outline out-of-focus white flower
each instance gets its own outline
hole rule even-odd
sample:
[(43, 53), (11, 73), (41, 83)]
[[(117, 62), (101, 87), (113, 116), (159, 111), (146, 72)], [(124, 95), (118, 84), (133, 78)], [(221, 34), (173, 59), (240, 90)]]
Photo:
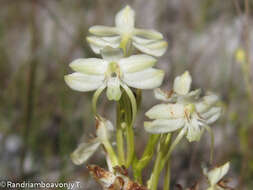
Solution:
[(65, 80), (68, 86), (73, 89), (79, 91), (90, 91), (98, 89), (103, 89), (107, 87), (107, 91), (106, 93), (109, 100), (119, 100), (121, 96), (121, 91), (120, 87), (126, 85), (134, 88), (141, 89), (152, 89), (160, 86), (162, 82), (164, 75), (164, 71), (157, 69), (152, 68), (156, 63), (156, 59), (150, 56), (143, 54), (137, 55), (133, 55), (129, 57), (123, 57), (123, 53), (121, 49), (117, 49), (106, 47), (101, 51), (103, 59), (95, 58), (82, 59), (78, 59), (70, 63), (70, 67), (76, 72), (65, 76)]
[(137, 49), (142, 52), (155, 56), (162, 56), (165, 52), (167, 48), (167, 42), (163, 40), (163, 35), (157, 31), (151, 30), (147, 30), (139, 29), (135, 28), (135, 11), (129, 6), (127, 6), (118, 12), (115, 18), (115, 27), (100, 26), (94, 26), (89, 29), (89, 32), (95, 36), (86, 37), (88, 42), (89, 42), (91, 47), (94, 52), (98, 54), (104, 47), (109, 46), (115, 48), (131, 48), (132, 45)]
[(185, 102), (187, 103), (198, 99), (200, 95), (201, 91), (200, 89), (190, 91), (191, 87), (192, 79), (188, 71), (186, 71), (181, 75), (180, 75), (175, 78), (173, 86), (173, 90), (169, 91), (164, 91), (160, 89), (159, 88), (154, 90), (154, 92), (156, 99), (161, 100), (167, 102), (181, 102), (181, 103)]
[(226, 175), (228, 171), (230, 166), (229, 162), (228, 162), (223, 165), (219, 167), (217, 167), (209, 171), (206, 170), (208, 169), (204, 169), (204, 173), (206, 176), (208, 180), (209, 184), (209, 186), (207, 190), (223, 190), (227, 189), (225, 184), (223, 184), (222, 180), (225, 175)]
[(167, 133), (175, 131), (181, 129), (186, 136), (189, 141), (199, 141), (204, 129), (209, 127), (207, 126), (213, 123), (220, 117), (221, 113), (221, 108), (216, 106), (219, 99), (216, 95), (210, 93), (203, 97), (204, 98), (199, 99), (199, 93), (194, 93), (197, 91), (190, 91), (190, 86), (192, 80), (188, 72), (186, 72), (182, 75), (177, 77), (175, 80), (173, 88), (175, 93), (173, 99), (172, 101), (171, 97), (166, 96), (166, 92), (164, 92), (156, 90), (156, 97), (162, 100), (172, 102), (176, 101), (177, 103), (158, 104), (150, 109), (146, 114), (147, 117), (155, 121), (149, 122), (145, 122), (144, 126), (147, 132), (154, 133)]
[(108, 142), (110, 138), (111, 134), (113, 130), (113, 126), (111, 122), (99, 116), (99, 117), (96, 118), (97, 125), (96, 123), (96, 137), (88, 142), (84, 142), (80, 144), (76, 150), (71, 154), (71, 158), (74, 164), (79, 165), (84, 163), (85, 162), (94, 154), (101, 144), (104, 144)]

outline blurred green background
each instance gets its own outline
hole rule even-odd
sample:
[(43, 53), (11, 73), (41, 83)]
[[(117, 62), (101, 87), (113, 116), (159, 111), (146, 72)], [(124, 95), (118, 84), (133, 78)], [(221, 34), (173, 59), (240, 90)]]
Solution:
[[(247, 0), (132, 0), (0, 0), (0, 178), (15, 181), (25, 180), (34, 181), (42, 180), (56, 182), (80, 181), (87, 190), (98, 187), (89, 176), (85, 165), (79, 166), (74, 166), (70, 159), (70, 154), (82, 140), (87, 139), (94, 133), (94, 122), (91, 110), (91, 101), (92, 93), (81, 93), (68, 89), (62, 77), (70, 71), (68, 65), (73, 59), (94, 56), (85, 39), (88, 34), (88, 28), (93, 25), (113, 25), (116, 12), (128, 4), (136, 10), (136, 25), (140, 28), (153, 28), (163, 33), (169, 45), (167, 53), (159, 61), (157, 67), (164, 69), (166, 73), (163, 89), (170, 89), (175, 76), (189, 69), (193, 77), (193, 87), (212, 91), (220, 95), (223, 102), (224, 112), (221, 119), (213, 126), (215, 137), (215, 163), (221, 164), (230, 159), (232, 166), (228, 176), (231, 180), (231, 185), (239, 189), (253, 189), (253, 86), (252, 82), (253, 62), (253, 0)], [(189, 186), (199, 179), (203, 179), (201, 165), (208, 162), (209, 154), (209, 137), (206, 133), (199, 144), (184, 141), (174, 153), (172, 163), (172, 184), (180, 183), (184, 186)], [(152, 91), (144, 91), (143, 96), (142, 112), (139, 113), (136, 128), (137, 154), (141, 155), (147, 139), (143, 129), (144, 112), (157, 102), (153, 97)], [(113, 102), (109, 102), (103, 97), (100, 102), (99, 113), (113, 120), (115, 111)], [(100, 151), (88, 162), (104, 166), (105, 162)], [(147, 177), (152, 165), (143, 174)]]

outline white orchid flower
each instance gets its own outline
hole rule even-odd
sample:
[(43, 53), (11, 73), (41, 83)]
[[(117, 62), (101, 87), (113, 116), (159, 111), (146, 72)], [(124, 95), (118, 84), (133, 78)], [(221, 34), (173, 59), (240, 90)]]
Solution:
[(96, 151), (99, 147), (101, 145), (107, 146), (113, 130), (113, 126), (111, 122), (101, 117), (97, 117), (96, 120), (97, 121), (96, 128), (96, 137), (88, 142), (84, 142), (80, 144), (76, 150), (71, 154), (71, 158), (74, 164), (79, 165), (80, 165), (87, 161)]
[(155, 120), (151, 122), (145, 122), (144, 125), (146, 132), (157, 134), (158, 133), (169, 133), (177, 130), (182, 128), (181, 136), (185, 135), (190, 142), (195, 141), (199, 141), (205, 127), (215, 122), (219, 117), (221, 113), (221, 108), (215, 106), (218, 100), (217, 96), (213, 94), (209, 94), (201, 99), (200, 101), (186, 104), (181, 103), (171, 104), (173, 103), (163, 104), (159, 104), (151, 108), (146, 114), (147, 117)]
[(229, 162), (228, 162), (223, 165), (219, 167), (217, 167), (209, 171), (206, 170), (208, 169), (204, 169), (204, 173), (206, 176), (208, 180), (210, 186), (209, 186), (207, 190), (223, 190), (227, 189), (226, 185), (222, 183), (223, 176), (224, 177), (227, 173), (228, 171), (230, 166)]
[(89, 32), (95, 36), (86, 37), (88, 42), (89, 42), (92, 49), (95, 53), (99, 54), (104, 47), (109, 46), (114, 48), (118, 48), (120, 47), (124, 49), (133, 46), (140, 51), (146, 54), (149, 54), (155, 56), (162, 56), (165, 52), (167, 48), (167, 42), (163, 40), (163, 35), (157, 31), (151, 30), (147, 30), (139, 29), (135, 28), (135, 11), (129, 6), (127, 6), (118, 12), (115, 18), (115, 27), (99, 26), (101, 25), (90, 27)]
[(169, 91), (164, 91), (160, 89), (159, 88), (154, 90), (154, 92), (156, 99), (167, 102), (176, 102), (187, 103), (198, 99), (200, 95), (201, 91), (200, 89), (190, 91), (191, 88), (192, 78), (188, 71), (186, 71), (181, 75), (180, 75), (175, 78), (173, 86), (173, 90)]
[(137, 55), (133, 55), (129, 57), (123, 57), (123, 53), (121, 49), (115, 49), (107, 47), (101, 51), (102, 59), (97, 58), (79, 59), (73, 61), (70, 66), (75, 72), (71, 74), (65, 76), (65, 80), (68, 86), (73, 89), (79, 91), (91, 91), (96, 90), (100, 92), (107, 87), (106, 93), (109, 100), (119, 100), (121, 96), (121, 91), (120, 87), (126, 88), (128, 86), (139, 89), (152, 89), (160, 86), (163, 80), (164, 75), (164, 71), (157, 69), (152, 68), (156, 63), (156, 59), (150, 56), (143, 54)]

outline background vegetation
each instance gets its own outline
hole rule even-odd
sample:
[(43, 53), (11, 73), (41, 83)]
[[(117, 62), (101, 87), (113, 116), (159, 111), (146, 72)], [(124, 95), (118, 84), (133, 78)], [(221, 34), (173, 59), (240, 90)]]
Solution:
[[(70, 90), (66, 85), (63, 79), (64, 74), (68, 74), (68, 65), (74, 58), (96, 56), (92, 52), (85, 40), (89, 26), (97, 24), (114, 25), (114, 14), (126, 4), (130, 5), (136, 10), (137, 26), (144, 28), (153, 28), (163, 33), (169, 44), (168, 52), (158, 63), (158, 67), (166, 70), (166, 78), (162, 87), (170, 89), (174, 77), (186, 70), (190, 71), (193, 77), (193, 87), (217, 92), (223, 101), (224, 113), (221, 119), (213, 127), (215, 135), (215, 163), (221, 164), (230, 159), (232, 167), (228, 176), (232, 179), (231, 184), (238, 189), (253, 189), (253, 86), (252, 82), (253, 64), (253, 48), (252, 44), (253, 30), (252, 24), (253, 12), (253, 0), (196, 0), (192, 1), (182, 0), (77, 0), (0, 0), (0, 174), (1, 178), (16, 181), (28, 180), (60, 181), (81, 181), (86, 190), (93, 189), (96, 185), (89, 177), (85, 166), (76, 167), (72, 163), (69, 156), (81, 141), (94, 133), (94, 122), (91, 112), (91, 93), (80, 93)], [(178, 183), (189, 186), (202, 177), (201, 170), (201, 164), (208, 160), (209, 152), (209, 138), (206, 134), (199, 144), (184, 142), (175, 153), (172, 162), (172, 184)], [(140, 155), (146, 142), (142, 121), (146, 119), (143, 114), (139, 113), (136, 129), (138, 135), (137, 152)], [(105, 99), (101, 101), (100, 112), (112, 119), (114, 114), (113, 103), (108, 103)], [(143, 112), (156, 103), (152, 97), (153, 92), (143, 92)], [(98, 152), (89, 163), (98, 163), (103, 167), (102, 155)]]

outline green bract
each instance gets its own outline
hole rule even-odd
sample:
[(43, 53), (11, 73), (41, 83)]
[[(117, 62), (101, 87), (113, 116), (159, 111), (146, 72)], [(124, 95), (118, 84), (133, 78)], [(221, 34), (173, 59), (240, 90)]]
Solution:
[(89, 29), (89, 32), (95, 36), (86, 37), (88, 42), (89, 42), (92, 49), (95, 53), (99, 54), (104, 47), (109, 46), (114, 48), (118, 48), (120, 47), (127, 51), (127, 49), (131, 49), (133, 46), (141, 52), (155, 56), (162, 56), (165, 52), (167, 48), (167, 42), (163, 40), (163, 35), (157, 31), (151, 30), (147, 30), (139, 29), (135, 28), (135, 13), (130, 6), (127, 6), (118, 12), (115, 18), (115, 27), (99, 26), (94, 26)]
[(152, 89), (157, 87), (161, 85), (164, 75), (164, 71), (152, 68), (152, 66), (156, 64), (156, 59), (150, 56), (143, 54), (137, 55), (133, 55), (129, 57), (123, 57), (123, 52), (119, 49), (114, 49), (109, 47), (105, 47), (101, 52), (103, 59), (96, 58), (78, 59), (70, 63), (70, 67), (76, 72), (65, 76), (65, 80), (69, 87), (75, 90), (80, 91), (90, 91), (98, 89), (107, 87), (107, 91), (106, 93), (109, 100), (119, 100), (121, 96), (121, 92), (120, 87), (124, 84), (131, 87), (139, 89)]
[(228, 162), (223, 165), (219, 167), (217, 167), (209, 171), (204, 170), (204, 174), (205, 174), (208, 180), (210, 186), (209, 187), (207, 190), (223, 190), (228, 189), (224, 187), (218, 184), (218, 183), (222, 181), (222, 178), (226, 175), (228, 171), (230, 166), (229, 162)]
[[(181, 76), (176, 78), (174, 84), (175, 96), (176, 103), (159, 104), (151, 108), (146, 114), (147, 117), (155, 120), (151, 122), (145, 122), (144, 125), (147, 132), (152, 133), (167, 133), (172, 132), (181, 128), (187, 133), (187, 138), (190, 142), (193, 141), (199, 141), (203, 130), (202, 126), (207, 126), (212, 123), (216, 121), (219, 117), (221, 113), (221, 108), (216, 106), (215, 106), (218, 100), (217, 96), (213, 94), (209, 94), (200, 99), (197, 99), (199, 95), (195, 96), (194, 100), (188, 97), (192, 97), (190, 90), (191, 78), (187, 71)], [(160, 97), (165, 97), (164, 95)], [(161, 93), (158, 94), (161, 95)]]

